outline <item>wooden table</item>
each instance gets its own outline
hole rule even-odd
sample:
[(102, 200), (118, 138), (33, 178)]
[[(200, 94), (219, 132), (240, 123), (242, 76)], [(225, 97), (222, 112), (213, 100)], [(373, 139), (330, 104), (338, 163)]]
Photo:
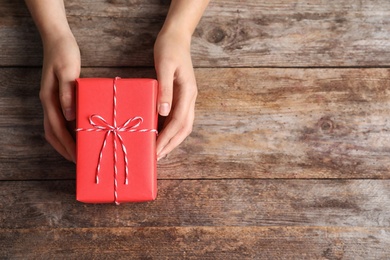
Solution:
[[(272, 1), (258, 0), (213, 0), (194, 34), (192, 51), (199, 91), (193, 132), (183, 144), (158, 164), (159, 194), (155, 202), (119, 205), (92, 205), (75, 202), (75, 166), (61, 158), (44, 140), (39, 92), (42, 52), (40, 38), (22, 0), (3, 0), (0, 8), (0, 259), (372, 259), (388, 259), (390, 255), (390, 119), (390, 2), (386, 0), (297, 1), (285, 0)], [(68, 19), (80, 46), (82, 57), (82, 77), (154, 77), (152, 46), (169, 6), (169, 1), (140, 1), (66, 0)]]

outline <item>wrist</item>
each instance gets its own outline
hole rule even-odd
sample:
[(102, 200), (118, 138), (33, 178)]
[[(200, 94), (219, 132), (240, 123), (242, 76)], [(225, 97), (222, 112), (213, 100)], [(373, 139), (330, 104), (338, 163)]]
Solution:
[(190, 42), (193, 33), (209, 1), (210, 0), (185, 1), (187, 0), (172, 0), (170, 6), (167, 16), (162, 29), (163, 32), (167, 32)]
[(160, 39), (161, 40), (162, 39), (169, 42), (179, 44), (182, 46), (187, 47), (189, 50), (191, 43), (192, 35), (193, 34), (188, 31), (184, 30), (181, 28), (176, 26), (164, 25), (158, 35), (158, 40)]
[(54, 42), (57, 42), (62, 39), (67, 38), (74, 38), (73, 34), (70, 29), (67, 23), (65, 24), (53, 24), (44, 28), (40, 28), (40, 33), (42, 41), (44, 45)]
[(44, 49), (48, 48), (51, 46), (55, 46), (62, 42), (68, 42), (69, 40), (74, 41), (76, 41), (74, 36), (70, 29), (65, 29), (63, 30), (48, 30), (41, 34), (42, 41)]
[(63, 0), (25, 0), (26, 3), (34, 21), (38, 29), (42, 39), (43, 43), (49, 42), (56, 41), (56, 39), (66, 36), (72, 35), (67, 19)]
[(182, 39), (184, 41), (191, 42), (192, 35), (194, 30), (190, 28), (184, 24), (169, 20), (166, 20), (160, 32), (160, 34), (169, 35), (173, 36), (173, 37)]

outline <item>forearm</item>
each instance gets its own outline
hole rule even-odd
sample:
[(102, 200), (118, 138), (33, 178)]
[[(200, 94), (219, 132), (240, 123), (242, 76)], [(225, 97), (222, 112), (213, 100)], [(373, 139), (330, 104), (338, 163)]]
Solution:
[(67, 20), (65, 10), (64, 4), (63, 0), (24, 0), (39, 31), (44, 44), (47, 41), (54, 40), (64, 35), (70, 35), (71, 33)]
[(168, 14), (165, 22), (163, 27), (161, 31), (165, 32), (169, 31), (190, 39), (206, 8), (210, 0), (172, 0)]

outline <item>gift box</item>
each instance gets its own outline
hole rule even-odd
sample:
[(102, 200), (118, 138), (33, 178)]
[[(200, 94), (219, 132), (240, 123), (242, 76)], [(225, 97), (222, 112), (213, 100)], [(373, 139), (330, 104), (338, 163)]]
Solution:
[(76, 186), (76, 200), (87, 203), (107, 203), (138, 202), (154, 200), (157, 194), (157, 167), (156, 148), (157, 122), (158, 118), (156, 104), (157, 100), (158, 84), (155, 79), (86, 78), (76, 79), (76, 139), (77, 143)]

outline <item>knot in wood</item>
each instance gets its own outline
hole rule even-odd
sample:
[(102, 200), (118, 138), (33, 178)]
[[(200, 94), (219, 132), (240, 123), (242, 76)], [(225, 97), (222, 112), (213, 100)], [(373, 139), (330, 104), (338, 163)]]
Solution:
[(329, 131), (333, 129), (334, 129), (334, 122), (328, 118), (321, 118), (318, 124), (321, 129), (321, 130), (325, 131)]
[(226, 35), (225, 31), (218, 27), (216, 27), (209, 32), (207, 36), (207, 40), (211, 43), (219, 43), (223, 41), (226, 36)]

